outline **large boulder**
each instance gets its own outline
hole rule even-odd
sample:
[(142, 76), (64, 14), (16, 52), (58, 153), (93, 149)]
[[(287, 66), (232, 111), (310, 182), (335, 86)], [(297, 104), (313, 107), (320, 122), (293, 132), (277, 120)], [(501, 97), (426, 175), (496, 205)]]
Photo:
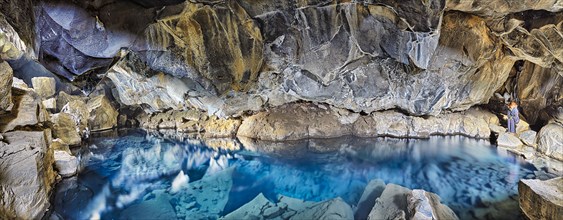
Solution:
[(88, 122), (88, 125), (91, 131), (96, 131), (105, 130), (113, 128), (117, 126), (117, 119), (119, 114), (117, 110), (113, 107), (111, 103), (105, 95), (100, 95), (90, 99), (87, 103), (87, 108), (90, 114)]
[(563, 214), (563, 177), (559, 177), (553, 179), (544, 181), (531, 179), (529, 180), (523, 179), (519, 181), (518, 187), (520, 208), (526, 217), (530, 219), (560, 219)]
[(15, 131), (3, 134), (8, 143), (0, 142), (0, 184), (0, 218), (5, 219), (41, 219), (44, 214), (49, 208), (49, 197), (52, 185), (55, 180), (56, 174), (53, 170), (53, 151), (47, 147), (46, 133), (42, 132)]
[(406, 219), (408, 211), (407, 206), (407, 196), (410, 194), (411, 190), (401, 186), (393, 184), (387, 184), (386, 188), (382, 193), (380, 197), (377, 198), (374, 206), (370, 212), (367, 219), (371, 220), (382, 219)]
[(371, 180), (365, 188), (363, 193), (357, 205), (354, 215), (355, 219), (367, 219), (368, 216), (371, 210), (375, 205), (376, 199), (380, 197), (385, 188), (385, 183), (381, 180), (377, 179), (375, 180)]
[(551, 123), (541, 128), (538, 134), (538, 151), (550, 157), (563, 161), (563, 126), (558, 123)]
[(0, 113), (7, 111), (11, 107), (12, 103), (12, 92), (11, 94), (12, 86), (12, 81), (13, 73), (11, 68), (7, 62), (1, 61), (0, 62)]

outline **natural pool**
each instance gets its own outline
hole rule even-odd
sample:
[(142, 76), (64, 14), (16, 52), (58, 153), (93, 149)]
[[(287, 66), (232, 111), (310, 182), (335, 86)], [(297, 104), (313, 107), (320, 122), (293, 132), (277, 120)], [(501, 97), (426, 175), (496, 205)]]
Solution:
[[(77, 177), (65, 179), (57, 185), (54, 197), (54, 212), (66, 219), (83, 219), (93, 217), (105, 219), (129, 219), (148, 218), (147, 213), (164, 212), (159, 217), (166, 218), (178, 217), (183, 219), (214, 218), (227, 214), (255, 198), (260, 192), (272, 201), (279, 195), (312, 201), (319, 201), (340, 197), (352, 207), (356, 205), (369, 181), (377, 179), (415, 189), (422, 189), (439, 194), (442, 202), (452, 208), (461, 219), (520, 218), (517, 197), (517, 185), (520, 178), (536, 178), (533, 166), (497, 149), (487, 141), (456, 136), (425, 139), (360, 138), (353, 137), (280, 143), (242, 141), (247, 144), (240, 150), (218, 150), (217, 145), (231, 146), (241, 145), (238, 140), (225, 139), (208, 142), (187, 138), (181, 140), (139, 130), (129, 130), (116, 137), (93, 138), (90, 144), (76, 152), (82, 158), (81, 171)], [(211, 148), (206, 143), (213, 143)]]

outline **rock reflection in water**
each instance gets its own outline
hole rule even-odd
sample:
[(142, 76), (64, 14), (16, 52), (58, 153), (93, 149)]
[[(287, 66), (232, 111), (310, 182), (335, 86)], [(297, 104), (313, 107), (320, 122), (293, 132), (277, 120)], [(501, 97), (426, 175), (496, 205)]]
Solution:
[[(435, 137), (428, 139), (396, 139), (343, 137), (343, 138), (276, 143), (244, 139), (236, 140), (222, 139), (218, 141), (200, 140), (193, 138), (167, 136), (139, 131), (132, 131), (118, 138), (98, 139), (82, 152), (83, 170), (76, 178), (64, 180), (58, 187), (55, 199), (55, 211), (64, 218), (79, 219), (91, 217), (114, 218), (171, 218), (216, 218), (232, 212), (260, 194), (273, 201), (280, 195), (311, 201), (321, 201), (340, 197), (354, 208), (369, 180), (377, 179), (411, 188), (419, 188), (435, 193), (462, 218), (491, 218), (509, 215), (518, 217), (517, 183), (520, 178), (535, 178), (533, 166), (516, 160), (510, 155), (499, 155), (488, 142), (460, 137)], [(217, 146), (207, 147), (205, 143), (220, 143), (235, 151), (222, 150)], [(244, 149), (238, 150), (242, 144)]]

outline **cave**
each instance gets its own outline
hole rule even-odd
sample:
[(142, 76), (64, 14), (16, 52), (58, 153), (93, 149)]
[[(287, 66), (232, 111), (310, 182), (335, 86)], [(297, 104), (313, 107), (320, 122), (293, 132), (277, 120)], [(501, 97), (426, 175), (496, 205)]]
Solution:
[(0, 219), (560, 219), (563, 213), (563, 8), (560, 1), (504, 0), (355, 0), (351, 1), (195, 0), (20, 0), (0, 0)]

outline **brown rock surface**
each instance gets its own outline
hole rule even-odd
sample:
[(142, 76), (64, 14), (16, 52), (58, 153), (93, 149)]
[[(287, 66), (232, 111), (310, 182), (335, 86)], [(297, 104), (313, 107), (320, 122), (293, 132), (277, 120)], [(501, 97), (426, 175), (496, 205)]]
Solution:
[(554, 179), (544, 181), (538, 180), (520, 180), (518, 187), (520, 207), (525, 216), (530, 219), (560, 219), (563, 214), (563, 177), (559, 177)]
[(88, 125), (91, 131), (96, 131), (109, 129), (113, 128), (117, 126), (117, 118), (119, 113), (117, 111), (112, 105), (110, 101), (103, 95), (99, 95), (89, 100), (87, 104), (87, 108), (90, 114), (89, 113)]

